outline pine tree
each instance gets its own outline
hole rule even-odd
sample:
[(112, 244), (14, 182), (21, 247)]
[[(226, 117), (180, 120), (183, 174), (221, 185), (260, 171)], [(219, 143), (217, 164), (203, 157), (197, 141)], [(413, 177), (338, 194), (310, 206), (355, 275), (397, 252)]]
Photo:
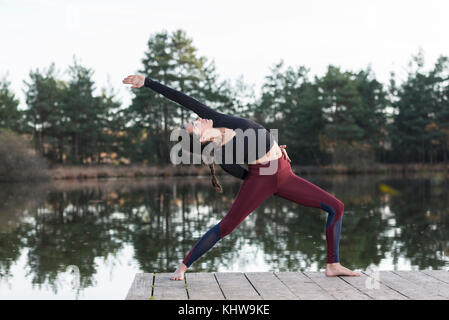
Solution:
[(10, 129), (16, 131), (22, 131), (22, 121), (21, 123), (22, 115), (18, 109), (19, 101), (9, 87), (10, 83), (7, 79), (6, 74), (1, 81), (0, 79), (0, 128), (6, 129)]

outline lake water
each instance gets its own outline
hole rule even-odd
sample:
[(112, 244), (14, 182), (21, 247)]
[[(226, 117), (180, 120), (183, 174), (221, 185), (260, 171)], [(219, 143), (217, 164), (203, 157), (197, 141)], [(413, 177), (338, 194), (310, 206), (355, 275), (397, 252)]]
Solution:
[[(240, 181), (231, 177), (219, 177), (225, 191), (221, 195), (212, 188), (209, 178), (151, 178), (128, 180), (78, 181), (61, 181), (45, 184), (0, 184), (0, 299), (124, 299), (137, 272), (172, 272), (200, 237), (225, 215), (240, 187)], [(407, 176), (357, 175), (301, 176), (337, 197), (345, 204), (340, 247), (340, 257), (343, 265), (356, 270), (386, 270), (449, 269), (449, 180), (441, 174)], [(306, 207), (272, 195), (229, 235), (193, 264), (189, 270), (193, 272), (258, 271), (323, 271), (326, 265), (326, 246), (324, 229), (327, 213), (321, 209)]]

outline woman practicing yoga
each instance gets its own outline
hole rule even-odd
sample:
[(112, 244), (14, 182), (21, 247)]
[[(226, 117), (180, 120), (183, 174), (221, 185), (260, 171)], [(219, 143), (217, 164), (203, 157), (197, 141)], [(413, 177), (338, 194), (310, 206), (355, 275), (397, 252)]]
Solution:
[[(187, 124), (184, 128), (191, 137), (201, 143), (201, 152), (208, 143), (214, 143), (223, 149), (221, 167), (230, 174), (243, 180), (237, 195), (229, 210), (222, 220), (203, 235), (190, 251), (171, 276), (171, 280), (183, 280), (185, 271), (196, 260), (214, 246), (216, 242), (232, 232), (239, 224), (265, 200), (272, 195), (278, 196), (295, 202), (303, 206), (319, 208), (325, 210), (328, 214), (325, 227), (325, 231), (327, 247), (327, 262), (325, 276), (360, 276), (360, 274), (347, 269), (340, 264), (339, 253), (339, 244), (344, 204), (334, 196), (308, 181), (298, 176), (292, 171), (289, 158), (283, 146), (279, 147), (270, 131), (254, 121), (240, 117), (221, 113), (214, 110), (191, 97), (147, 77), (139, 75), (130, 75), (123, 80), (123, 84), (132, 84), (132, 88), (148, 87), (169, 99), (195, 112), (200, 118)], [(242, 130), (246, 133), (251, 130), (255, 131), (255, 143), (249, 143), (245, 139), (240, 152), (236, 152), (237, 136)], [(212, 175), (212, 184), (220, 193), (222, 189), (215, 175), (214, 162), (209, 165)], [(229, 162), (224, 150), (229, 150), (229, 143), (233, 147), (232, 163)], [(248, 170), (236, 162), (236, 157), (240, 157), (248, 166)], [(260, 142), (265, 142), (265, 148), (260, 147)], [(271, 173), (268, 168), (276, 168)]]

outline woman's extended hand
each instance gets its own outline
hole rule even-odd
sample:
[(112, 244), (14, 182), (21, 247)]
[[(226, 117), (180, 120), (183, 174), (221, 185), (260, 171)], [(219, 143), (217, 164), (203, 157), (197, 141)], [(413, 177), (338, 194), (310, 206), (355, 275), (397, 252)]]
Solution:
[(288, 155), (285, 149), (286, 147), (286, 145), (281, 145), (280, 147), (282, 152), (286, 157), (289, 162), (291, 162), (291, 160)]
[(130, 75), (121, 81), (125, 84), (132, 84), (131, 88), (139, 88), (143, 86), (144, 85), (145, 77), (140, 75)]

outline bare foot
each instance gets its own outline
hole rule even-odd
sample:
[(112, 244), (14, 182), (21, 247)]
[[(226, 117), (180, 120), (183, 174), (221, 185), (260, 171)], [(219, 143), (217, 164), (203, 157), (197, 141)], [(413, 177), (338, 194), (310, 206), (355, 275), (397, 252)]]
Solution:
[(171, 276), (170, 279), (173, 280), (183, 280), (184, 278), (184, 274), (187, 269), (187, 267), (184, 263), (180, 263), (176, 270), (175, 271)]
[(356, 272), (354, 272), (344, 267), (338, 262), (337, 263), (333, 263), (327, 264), (325, 275), (330, 277), (335, 276), (340, 276), (338, 275), (347, 276), (360, 276), (360, 274)]

